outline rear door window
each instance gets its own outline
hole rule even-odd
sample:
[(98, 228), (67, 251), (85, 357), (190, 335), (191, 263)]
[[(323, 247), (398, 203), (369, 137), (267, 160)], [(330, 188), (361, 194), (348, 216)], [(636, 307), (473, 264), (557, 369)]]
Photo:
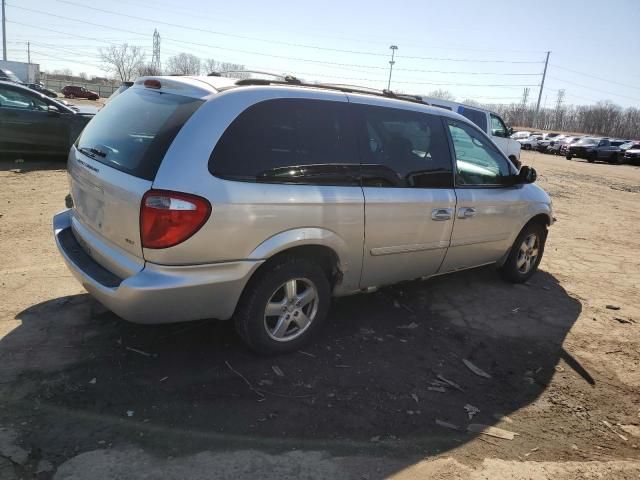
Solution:
[(458, 113), (462, 115), (481, 128), (483, 132), (487, 132), (487, 122), (486, 113), (475, 109), (464, 106), (460, 106), (458, 109)]
[(130, 88), (107, 105), (93, 118), (85, 128), (76, 143), (76, 147), (83, 153), (102, 163), (140, 178), (153, 180), (165, 153), (184, 124), (202, 103), (202, 100), (167, 93), (134, 88)]
[(427, 188), (453, 188), (452, 164), (445, 131), (440, 117), (415, 111), (366, 105), (354, 105), (362, 160), (362, 186), (381, 187)]
[(231, 180), (270, 183), (288, 183), (326, 185), (359, 185), (359, 163), (346, 102), (302, 99), (274, 99), (257, 103), (243, 112), (231, 123), (218, 142), (210, 158), (209, 169), (212, 174), (218, 177)]

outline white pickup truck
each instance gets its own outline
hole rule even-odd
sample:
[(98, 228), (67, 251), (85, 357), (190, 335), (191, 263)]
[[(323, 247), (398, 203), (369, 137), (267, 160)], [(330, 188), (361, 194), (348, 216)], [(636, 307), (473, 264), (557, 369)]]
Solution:
[(505, 123), (497, 113), (486, 110), (479, 107), (465, 105), (460, 103), (431, 97), (420, 97), (423, 101), (431, 105), (447, 109), (463, 115), (483, 130), (516, 166), (520, 167), (520, 159), (521, 143), (509, 137), (513, 132), (511, 128), (507, 127)]

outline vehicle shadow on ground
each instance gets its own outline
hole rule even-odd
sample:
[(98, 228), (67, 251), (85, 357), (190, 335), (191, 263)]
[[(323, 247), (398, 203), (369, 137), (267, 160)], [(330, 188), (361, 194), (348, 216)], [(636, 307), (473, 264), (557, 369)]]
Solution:
[[(269, 358), (250, 353), (241, 343), (230, 322), (205, 321), (157, 326), (134, 325), (117, 318), (86, 295), (62, 298), (32, 306), (15, 317), (23, 323), (0, 341), (0, 382), (5, 383), (6, 412), (16, 420), (36, 416), (40, 428), (25, 435), (24, 441), (40, 448), (55, 448), (62, 457), (112, 444), (134, 443), (166, 455), (179, 455), (212, 448), (315, 449), (337, 452), (377, 450), (402, 455), (428, 455), (454, 448), (478, 435), (464, 431), (469, 423), (496, 425), (501, 417), (535, 402), (550, 381), (561, 358), (583, 378), (587, 387), (595, 382), (589, 373), (562, 348), (563, 341), (582, 310), (580, 302), (568, 295), (552, 275), (540, 271), (526, 286), (504, 283), (491, 267), (418, 282), (409, 282), (366, 295), (336, 299), (322, 334), (314, 343), (298, 353)], [(478, 376), (462, 362), (466, 359), (492, 377)], [(436, 425), (436, 419), (460, 426), (460, 432)], [(480, 411), (469, 421), (467, 403)]]

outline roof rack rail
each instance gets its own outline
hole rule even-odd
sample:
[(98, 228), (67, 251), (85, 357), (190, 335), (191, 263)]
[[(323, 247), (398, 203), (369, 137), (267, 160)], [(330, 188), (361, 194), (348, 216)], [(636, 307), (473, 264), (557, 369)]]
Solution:
[(321, 88), (339, 91), (345, 93), (356, 93), (373, 95), (424, 104), (426, 103), (417, 95), (399, 94), (387, 89), (382, 90), (372, 89), (365, 87), (342, 84), (320, 83), (312, 83), (304, 82), (293, 76), (287, 75), (281, 80), (255, 79), (242, 79), (235, 82), (235, 84), (240, 86), (257, 85), (277, 85), (298, 86), (316, 88)]

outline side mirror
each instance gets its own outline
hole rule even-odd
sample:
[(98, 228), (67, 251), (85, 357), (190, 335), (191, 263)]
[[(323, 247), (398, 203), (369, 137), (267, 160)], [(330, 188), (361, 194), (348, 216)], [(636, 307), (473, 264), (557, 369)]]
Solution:
[(48, 112), (50, 116), (58, 116), (60, 113), (60, 111), (56, 106), (52, 105), (48, 105), (47, 108), (47, 112)]
[(537, 174), (536, 170), (532, 167), (525, 165), (520, 168), (520, 169), (517, 175), (517, 184), (527, 184), (534, 183), (537, 178)]

